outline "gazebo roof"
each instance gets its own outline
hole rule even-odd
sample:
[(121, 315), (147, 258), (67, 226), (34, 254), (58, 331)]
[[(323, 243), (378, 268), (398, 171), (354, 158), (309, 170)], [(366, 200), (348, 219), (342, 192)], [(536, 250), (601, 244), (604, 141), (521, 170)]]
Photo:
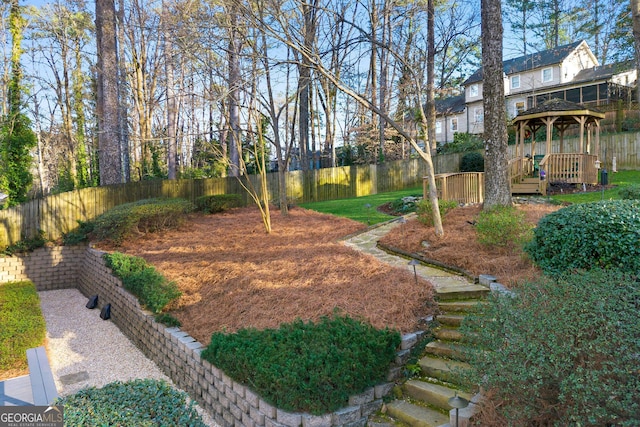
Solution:
[(557, 117), (556, 124), (570, 124), (577, 123), (576, 117), (586, 117), (588, 122), (594, 121), (598, 119), (605, 119), (605, 114), (595, 110), (591, 110), (587, 107), (581, 104), (559, 99), (550, 99), (537, 106), (522, 112), (512, 120), (514, 124), (521, 121), (528, 121), (530, 125), (542, 124), (544, 119), (552, 117)]

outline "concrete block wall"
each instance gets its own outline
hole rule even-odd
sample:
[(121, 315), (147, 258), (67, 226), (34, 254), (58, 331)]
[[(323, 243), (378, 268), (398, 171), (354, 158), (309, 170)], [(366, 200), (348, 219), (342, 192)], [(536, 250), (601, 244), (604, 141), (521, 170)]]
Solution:
[[(368, 417), (382, 407), (384, 396), (392, 389), (393, 381), (400, 372), (399, 367), (392, 368), (389, 375), (389, 383), (379, 385), (351, 398), (347, 407), (329, 414), (319, 415), (287, 412), (273, 406), (247, 387), (234, 381), (219, 369), (200, 357), (203, 345), (178, 328), (169, 328), (155, 322), (152, 314), (142, 310), (136, 298), (123, 289), (120, 280), (112, 276), (110, 269), (105, 266), (102, 258), (103, 252), (88, 247), (81, 267), (78, 271), (77, 287), (86, 296), (99, 295), (99, 305), (111, 304), (111, 320), (179, 387), (185, 391), (208, 411), (222, 427), (238, 426), (295, 427), (366, 426)], [(403, 351), (406, 351), (408, 339), (403, 341)]]
[(84, 245), (78, 246), (61, 246), (40, 248), (28, 254), (8, 257), (0, 257), (0, 283), (29, 280), (35, 284), (38, 291), (68, 288), (76, 287), (76, 280), (79, 266), (83, 265), (86, 249)]

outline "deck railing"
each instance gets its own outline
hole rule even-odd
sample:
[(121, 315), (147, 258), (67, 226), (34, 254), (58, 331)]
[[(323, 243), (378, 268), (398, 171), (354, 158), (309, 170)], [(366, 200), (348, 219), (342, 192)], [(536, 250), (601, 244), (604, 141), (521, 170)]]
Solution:
[(560, 182), (574, 184), (582, 184), (582, 183), (594, 185), (598, 182), (596, 163), (598, 156), (594, 155), (579, 153), (554, 153), (552, 154), (547, 154), (540, 163), (540, 170), (544, 171), (545, 177), (549, 182)]
[[(482, 203), (484, 194), (484, 173), (480, 172), (467, 172), (463, 173), (456, 173), (440, 174), (436, 175), (436, 187), (438, 191), (438, 198), (441, 200), (454, 200), (460, 203)], [(428, 197), (428, 181), (425, 177), (423, 180), (423, 192), (426, 200)]]

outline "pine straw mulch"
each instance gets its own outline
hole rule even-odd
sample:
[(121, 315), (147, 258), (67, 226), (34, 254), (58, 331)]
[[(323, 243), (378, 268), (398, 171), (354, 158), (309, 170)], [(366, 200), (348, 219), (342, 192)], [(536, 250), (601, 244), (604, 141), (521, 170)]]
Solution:
[[(391, 247), (395, 247), (410, 253), (417, 253), (427, 258), (444, 264), (462, 269), (477, 277), (481, 274), (489, 274), (495, 276), (501, 284), (510, 286), (520, 281), (531, 279), (540, 276), (541, 272), (536, 268), (519, 248), (507, 249), (496, 248), (492, 249), (478, 243), (476, 230), (473, 224), (481, 210), (479, 205), (455, 208), (447, 214), (443, 220), (443, 225), (445, 234), (443, 238), (436, 238), (433, 227), (426, 227), (414, 218), (397, 227), (381, 239), (381, 243)], [(526, 220), (530, 223), (535, 225), (545, 215), (562, 207), (557, 205), (545, 204), (521, 204), (517, 208), (524, 211)]]
[(422, 279), (417, 285), (411, 272), (391, 267), (342, 244), (339, 239), (364, 229), (363, 225), (354, 221), (296, 208), (285, 218), (276, 211), (272, 213), (273, 232), (266, 234), (257, 208), (243, 208), (209, 216), (193, 214), (180, 229), (142, 236), (115, 248), (105, 248), (144, 258), (171, 280), (176, 281), (183, 294), (171, 313), (182, 322), (182, 329), (206, 346), (212, 333), (219, 331), (234, 332), (241, 328), (277, 328), (280, 324), (298, 319), (315, 320), (336, 310), (354, 317), (362, 318), (379, 328), (389, 327), (405, 332), (417, 330), (418, 318), (431, 314), (433, 292), (430, 284)]

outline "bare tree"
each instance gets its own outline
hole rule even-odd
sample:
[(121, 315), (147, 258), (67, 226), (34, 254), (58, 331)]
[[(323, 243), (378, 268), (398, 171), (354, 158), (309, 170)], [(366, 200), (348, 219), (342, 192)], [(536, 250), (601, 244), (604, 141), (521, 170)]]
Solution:
[(497, 205), (511, 205), (511, 198), (507, 152), (507, 143), (506, 112), (504, 100), (503, 58), (502, 60), (503, 34), (501, 4), (501, 0), (482, 0), (482, 9), (481, 13), (483, 92), (484, 116), (485, 130), (484, 134), (485, 152), (485, 186), (484, 209), (489, 209)]

